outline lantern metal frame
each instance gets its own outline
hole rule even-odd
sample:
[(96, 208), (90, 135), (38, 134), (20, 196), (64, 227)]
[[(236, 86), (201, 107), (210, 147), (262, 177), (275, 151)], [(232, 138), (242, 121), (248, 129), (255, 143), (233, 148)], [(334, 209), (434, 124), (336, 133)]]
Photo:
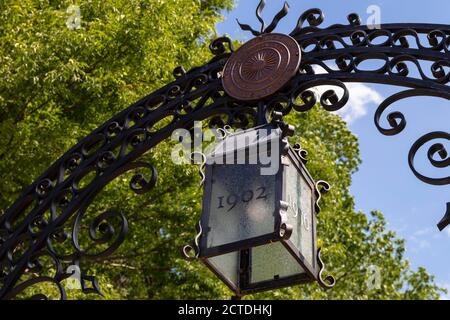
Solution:
[[(211, 210), (212, 186), (214, 178), (213, 172), (216, 165), (213, 161), (205, 167), (205, 173), (202, 215), (199, 223), (201, 232), (196, 237), (198, 247), (194, 241), (195, 250), (199, 259), (219, 278), (233, 291), (239, 296), (285, 287), (291, 285), (317, 281), (323, 285), (324, 281), (319, 275), (320, 271), (317, 250), (317, 237), (316, 216), (319, 212), (318, 200), (320, 199), (320, 192), (314, 180), (305, 166), (304, 150), (297, 146), (297, 151), (290, 145), (282, 130), (276, 126), (270, 124), (256, 127), (227, 137), (232, 139), (238, 135), (245, 135), (250, 131), (262, 129), (277, 130), (279, 139), (278, 148), (278, 170), (275, 176), (275, 208), (273, 214), (274, 219), (273, 223), (274, 227), (273, 232), (251, 238), (241, 240), (230, 243), (208, 248), (208, 234), (215, 230), (208, 230), (209, 215)], [(311, 191), (311, 222), (312, 266), (291, 240), (292, 226), (287, 225), (286, 216), (289, 205), (286, 201), (287, 183), (287, 173), (286, 166), (293, 165), (298, 173), (308, 185)], [(252, 248), (279, 242), (295, 260), (306, 273), (250, 284), (249, 281), (252, 271), (250, 261)], [(239, 259), (238, 263), (240, 271), (236, 285), (213, 264), (208, 259), (233, 252), (237, 252)], [(208, 158), (211, 159), (224, 158), (229, 153), (245, 152), (246, 156), (251, 157), (247, 145), (246, 149), (240, 150), (232, 149)], [(327, 191), (330, 187), (324, 181), (320, 181), (321, 185), (326, 185)], [(249, 164), (236, 164), (240, 166)], [(185, 255), (188, 260), (190, 255)], [(327, 288), (331, 285), (325, 284)]]
[[(210, 48), (215, 57), (203, 66), (186, 71), (180, 66), (174, 70), (175, 81), (141, 99), (100, 126), (63, 155), (29, 186), (0, 217), (0, 299), (15, 299), (28, 288), (41, 283), (48, 283), (57, 287), (61, 299), (66, 299), (66, 291), (62, 282), (73, 274), (66, 272), (68, 265), (80, 266), (83, 293), (100, 292), (96, 278), (88, 273), (85, 264), (91, 261), (100, 261), (114, 252), (124, 240), (128, 229), (127, 219), (121, 211), (114, 208), (105, 211), (89, 222), (85, 221), (85, 212), (100, 191), (112, 181), (130, 170), (142, 169), (150, 173), (134, 175), (129, 186), (137, 195), (153, 190), (157, 179), (157, 171), (151, 164), (138, 159), (143, 155), (164, 140), (169, 138), (174, 130), (181, 128), (192, 129), (196, 120), (208, 120), (211, 127), (231, 126), (237, 128), (249, 128), (270, 122), (272, 111), (280, 111), (284, 116), (293, 111), (306, 112), (320, 103), (326, 111), (338, 111), (348, 102), (349, 94), (345, 82), (362, 82), (388, 84), (408, 88), (384, 100), (375, 113), (375, 125), (383, 135), (398, 135), (406, 126), (405, 116), (399, 111), (389, 113), (386, 117), (389, 128), (380, 124), (383, 114), (393, 103), (409, 97), (428, 96), (450, 100), (449, 73), (450, 59), (450, 26), (442, 24), (418, 24), (411, 23), (381, 24), (379, 29), (362, 25), (358, 14), (349, 14), (347, 24), (339, 24), (321, 28), (325, 16), (320, 9), (311, 9), (300, 15), (297, 25), (290, 34), (302, 47), (302, 58), (299, 70), (286, 86), (273, 95), (251, 103), (234, 99), (224, 92), (221, 79), (223, 68), (234, 50), (231, 39), (221, 37), (211, 42)], [(449, 132), (435, 131), (420, 137), (411, 149), (408, 158), (413, 174), (423, 182), (435, 185), (450, 185), (450, 177), (431, 178), (415, 169), (414, 159), (418, 151), (428, 143), (434, 143), (428, 150), (428, 161), (436, 168), (450, 167), (450, 161), (445, 146), (438, 141), (450, 140)], [(288, 14), (286, 5), (266, 28), (261, 14), (265, 1), (261, 0), (256, 13), (262, 25), (260, 32), (253, 30), (250, 26), (241, 24), (242, 28), (256, 36), (273, 31), (281, 18)], [(324, 85), (341, 88), (345, 93), (340, 97), (334, 90), (327, 90), (318, 98), (311, 88)], [(373, 59), (384, 60), (384, 65), (375, 70), (363, 70), (358, 66)], [(108, 247), (98, 252), (88, 252), (81, 247), (80, 241), (90, 241), (89, 247), (101, 244)], [(91, 231), (88, 239), (79, 240), (79, 228), (86, 223)], [(88, 173), (96, 175), (86, 187), (80, 188), (77, 183)], [(439, 224), (441, 230), (450, 224), (450, 205), (447, 203), (447, 212)], [(67, 244), (71, 249), (70, 253), (61, 254), (55, 248), (56, 243)], [(50, 275), (42, 265), (45, 257), (57, 271)], [(423, 62), (432, 62), (429, 76), (424, 71)], [(317, 74), (314, 66), (321, 66), (326, 73)], [(418, 74), (411, 73), (408, 63), (417, 68)], [(110, 228), (113, 220), (118, 222), (119, 227)], [(335, 62), (337, 67), (332, 69), (327, 62)], [(47, 298), (42, 293), (32, 298)], [(381, 44), (375, 41), (381, 37), (385, 39)]]
[[(281, 211), (280, 198), (282, 186), (281, 187), (282, 175), (281, 169), (275, 175), (276, 186), (275, 195), (275, 199), (274, 225), (274, 229), (272, 233), (257, 237), (211, 248), (207, 247), (208, 236), (205, 228), (207, 227), (209, 219), (209, 214), (211, 210), (211, 195), (213, 179), (213, 171), (215, 168), (216, 164), (207, 164), (205, 168), (205, 176), (206, 176), (204, 184), (202, 216), (201, 217), (201, 223), (203, 232), (200, 241), (200, 257), (210, 257), (234, 251), (238, 249), (246, 246), (250, 247), (265, 244), (271, 241), (275, 241), (279, 240), (281, 220), (279, 212)], [(245, 135), (250, 130), (258, 130), (268, 127), (264, 125), (244, 131), (229, 136), (225, 139), (231, 138), (232, 139), (238, 135)], [(284, 148), (287, 141), (280, 140), (278, 154), (282, 154)], [(221, 158), (226, 156), (226, 154), (218, 154), (213, 158)], [(236, 150), (231, 150), (232, 153), (239, 152)], [(270, 126), (271, 129), (275, 129), (274, 127)]]

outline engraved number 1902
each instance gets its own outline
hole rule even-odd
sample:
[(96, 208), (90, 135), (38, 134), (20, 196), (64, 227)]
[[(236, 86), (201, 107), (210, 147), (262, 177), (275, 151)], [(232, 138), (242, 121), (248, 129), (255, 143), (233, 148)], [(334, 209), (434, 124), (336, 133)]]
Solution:
[(217, 208), (219, 209), (223, 208), (227, 208), (227, 212), (231, 211), (239, 202), (248, 203), (254, 200), (263, 199), (267, 199), (268, 195), (265, 187), (258, 187), (255, 191), (251, 190), (247, 190), (239, 195), (234, 193), (229, 195), (225, 198), (225, 196), (218, 196), (219, 203)]

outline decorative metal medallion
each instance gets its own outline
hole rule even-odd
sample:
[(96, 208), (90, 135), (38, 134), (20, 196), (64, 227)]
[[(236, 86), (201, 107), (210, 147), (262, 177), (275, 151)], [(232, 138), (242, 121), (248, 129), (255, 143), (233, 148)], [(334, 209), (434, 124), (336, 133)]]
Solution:
[(228, 95), (236, 99), (247, 101), (256, 100), (270, 96), (280, 90), (297, 72), (301, 61), (301, 50), (297, 41), (289, 36), (281, 34), (262, 34), (246, 43), (230, 57), (223, 71), (223, 86)]

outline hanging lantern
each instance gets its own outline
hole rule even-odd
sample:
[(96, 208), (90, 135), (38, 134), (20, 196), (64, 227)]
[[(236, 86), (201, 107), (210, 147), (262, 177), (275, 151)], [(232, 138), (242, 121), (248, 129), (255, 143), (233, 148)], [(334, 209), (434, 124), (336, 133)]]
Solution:
[(229, 135), (221, 141), (206, 159), (202, 215), (194, 245), (184, 247), (184, 253), (187, 258), (192, 258), (190, 250), (230, 288), (237, 296), (315, 281), (328, 288), (334, 286), (334, 279), (330, 276), (322, 280), (323, 265), (317, 247), (316, 224), (316, 215), (320, 209), (318, 205), (321, 191), (328, 191), (329, 185), (322, 181), (316, 183), (305, 167), (305, 152), (298, 145), (294, 148), (289, 145), (286, 137), (294, 133), (290, 126), (269, 124)]

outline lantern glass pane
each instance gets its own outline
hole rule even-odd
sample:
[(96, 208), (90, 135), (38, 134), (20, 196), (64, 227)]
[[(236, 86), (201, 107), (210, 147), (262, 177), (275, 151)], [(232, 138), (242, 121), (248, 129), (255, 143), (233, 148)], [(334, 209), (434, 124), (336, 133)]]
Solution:
[(231, 164), (223, 165), (215, 164), (212, 168), (212, 177), (210, 207), (209, 215), (207, 224), (208, 226), (207, 247), (213, 247), (231, 243), (269, 234), (274, 232), (275, 190), (276, 175), (261, 175), (260, 169), (261, 165), (229, 165)]
[(238, 279), (239, 265), (239, 251), (234, 251), (236, 252), (232, 252), (218, 256), (212, 257), (207, 259), (210, 265), (218, 272), (224, 277), (228, 279), (234, 286), (237, 286)]
[(251, 248), (251, 272), (250, 283), (252, 284), (264, 281), (273, 280), (305, 273), (304, 269), (299, 264), (284, 246), (279, 242), (275, 242), (270, 244)]
[(285, 193), (286, 197), (285, 201), (289, 203), (288, 214), (288, 223), (293, 226), (293, 231), (290, 240), (311, 266), (315, 265), (313, 261), (314, 239), (314, 222), (315, 220), (313, 208), (313, 191), (311, 187), (294, 165), (290, 159), (289, 164), (286, 168), (285, 181), (286, 188)]

